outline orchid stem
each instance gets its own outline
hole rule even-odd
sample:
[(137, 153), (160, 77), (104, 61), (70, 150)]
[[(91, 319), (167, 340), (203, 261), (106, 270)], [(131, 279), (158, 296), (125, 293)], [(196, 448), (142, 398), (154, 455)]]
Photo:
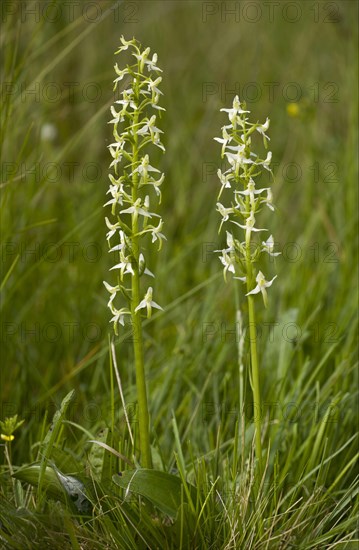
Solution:
[(262, 429), (261, 422), (261, 398), (260, 391), (259, 374), (257, 350), (257, 332), (254, 301), (253, 296), (248, 296), (249, 327), (250, 337), (251, 372), (251, 384), (253, 395), (253, 409), (255, 428), (256, 456), (257, 456), (259, 475), (259, 479), (261, 479), (263, 471), (262, 456), (261, 430)]
[[(136, 310), (136, 306), (140, 301), (140, 285), (139, 260), (140, 256), (138, 230), (138, 216), (135, 211), (132, 215), (132, 244), (133, 266), (132, 288), (131, 311), (131, 316), (134, 338), (133, 342), (135, 365), (138, 406), (139, 429), (140, 451), (141, 462), (144, 468), (152, 468), (152, 463), (150, 443), (149, 426), (150, 422), (149, 417), (147, 394), (144, 363), (143, 340), (141, 316), (141, 312)], [(134, 172), (138, 162), (138, 137), (135, 133), (132, 149), (132, 200), (134, 205), (136, 203), (138, 190), (138, 172)], [(135, 113), (134, 120), (134, 125), (138, 124), (138, 113)], [(135, 97), (139, 98), (138, 84), (135, 90)]]

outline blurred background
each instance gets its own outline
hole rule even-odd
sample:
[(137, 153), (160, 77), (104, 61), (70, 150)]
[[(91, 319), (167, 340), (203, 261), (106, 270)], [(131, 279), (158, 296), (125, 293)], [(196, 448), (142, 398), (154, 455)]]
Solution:
[[(221, 164), (219, 144), (213, 140), (227, 120), (219, 108), (231, 106), (234, 94), (247, 103), (253, 121), (271, 120), (269, 132), (275, 182), (273, 186), (275, 210), (261, 213), (261, 226), (269, 228), (282, 255), (265, 267), (269, 277), (279, 275), (270, 291), (268, 311), (257, 307), (262, 330), (260, 349), (262, 360), (264, 396), (285, 373), (283, 365), (290, 364), (289, 381), (299, 376), (303, 356), (317, 362), (334, 346), (335, 350), (322, 373), (323, 381), (338, 362), (348, 360), (355, 335), (357, 182), (357, 2), (320, 2), (110, 1), (93, 2), (2, 1), (1, 5), (1, 319), (1, 418), (18, 412), (29, 428), (39, 425), (45, 410), (54, 410), (69, 389), (77, 388), (74, 419), (89, 428), (107, 416), (110, 375), (107, 340), (111, 331), (104, 279), (110, 281), (104, 216), (110, 157), (107, 146), (112, 140), (109, 108), (117, 97), (113, 91), (114, 63), (123, 64), (122, 56), (114, 56), (122, 34), (128, 39), (134, 37), (157, 54), (163, 71), (162, 106), (167, 109), (159, 123), (164, 132), (165, 155), (153, 153), (151, 160), (166, 173), (161, 210), (167, 239), (161, 252), (149, 251), (149, 268), (157, 275), (154, 284), (155, 298), (166, 310), (145, 325), (151, 408), (155, 429), (165, 441), (172, 406), (183, 428), (197, 412), (196, 399), (208, 389), (220, 400), (230, 393), (237, 380), (232, 284), (224, 284), (221, 265), (214, 251), (224, 243), (224, 231), (218, 236), (219, 216), (215, 208), (219, 186), (216, 173)], [(118, 360), (128, 403), (134, 400), (131, 336), (121, 334), (117, 341)], [(270, 323), (279, 323), (286, 363), (268, 345)], [(337, 380), (344, 393), (348, 382)]]

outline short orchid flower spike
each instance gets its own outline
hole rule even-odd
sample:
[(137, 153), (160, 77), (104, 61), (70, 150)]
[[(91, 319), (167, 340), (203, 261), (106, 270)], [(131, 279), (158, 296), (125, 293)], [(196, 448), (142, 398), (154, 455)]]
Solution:
[[(269, 185), (258, 185), (256, 180), (263, 174), (269, 173), (269, 178), (273, 177), (270, 165), (273, 154), (269, 151), (264, 155), (253, 151), (253, 146), (256, 140), (263, 143), (265, 149), (269, 138), (267, 132), (271, 123), (268, 116), (263, 124), (250, 122), (248, 116), (250, 112), (246, 107), (246, 103), (241, 103), (237, 95), (233, 101), (232, 107), (220, 109), (228, 115), (230, 123), (222, 127), (222, 138), (213, 138), (221, 144), (221, 158), (227, 161), (227, 168), (218, 169), (217, 173), (220, 184), (216, 207), (221, 217), (219, 225), (219, 234), (223, 226), (234, 225), (243, 231), (242, 238), (231, 232), (231, 243), (237, 243), (233, 249), (223, 248), (219, 259), (224, 267), (223, 272), (226, 282), (229, 274), (234, 278), (247, 283), (247, 296), (261, 292), (266, 305), (267, 299), (266, 289), (272, 284), (274, 277), (269, 284), (264, 278), (261, 271), (256, 268), (256, 264), (265, 253), (272, 257), (280, 254), (274, 251), (274, 240), (272, 235), (265, 241), (260, 242), (258, 233), (269, 231), (265, 228), (257, 225), (257, 218), (265, 205), (274, 212), (272, 189)], [(253, 280), (257, 280), (257, 287), (252, 291)]]

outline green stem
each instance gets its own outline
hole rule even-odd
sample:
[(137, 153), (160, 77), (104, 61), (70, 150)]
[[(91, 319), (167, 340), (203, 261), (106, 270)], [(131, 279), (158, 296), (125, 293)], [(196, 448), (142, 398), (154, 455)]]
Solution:
[(252, 386), (254, 406), (254, 418), (256, 434), (256, 453), (259, 467), (260, 477), (261, 477), (263, 471), (262, 464), (261, 425), (261, 400), (259, 378), (259, 374), (257, 350), (257, 334), (255, 314), (254, 301), (253, 296), (248, 296), (249, 321), (250, 341), (251, 365)]
[[(141, 457), (141, 462), (144, 468), (152, 468), (152, 462), (150, 446), (149, 427), (149, 418), (147, 394), (145, 375), (143, 345), (142, 326), (140, 312), (135, 312), (136, 304), (140, 303), (139, 288), (139, 273), (137, 267), (134, 271), (134, 275), (132, 278), (132, 292), (131, 311), (134, 339), (133, 345), (134, 349), (138, 406), (140, 447)], [(138, 252), (138, 243), (132, 242), (133, 250)]]
[[(152, 462), (150, 445), (149, 426), (150, 425), (146, 384), (144, 363), (143, 340), (142, 330), (141, 313), (135, 310), (140, 301), (140, 291), (139, 258), (140, 254), (138, 230), (138, 217), (136, 213), (132, 213), (132, 242), (133, 268), (134, 274), (132, 278), (131, 315), (134, 339), (133, 343), (135, 363), (136, 382), (138, 405), (139, 428), (140, 450), (141, 462), (144, 468), (152, 468)], [(138, 135), (135, 133), (132, 151), (132, 172), (137, 168), (138, 160)], [(132, 175), (132, 203), (135, 204), (138, 192), (138, 174), (137, 172)], [(138, 112), (136, 112), (134, 119), (134, 126), (138, 121)]]
[[(259, 478), (261, 479), (263, 471), (262, 460), (262, 455), (261, 432), (262, 427), (261, 422), (261, 410), (262, 412), (259, 377), (259, 371), (257, 349), (257, 333), (255, 309), (253, 296), (249, 295), (247, 298), (248, 302), (249, 324), (250, 347), (251, 363), (251, 384), (253, 395), (253, 406), (255, 429), (256, 453), (258, 462)], [(253, 289), (252, 282), (252, 265), (251, 263), (249, 243), (248, 242), (246, 258), (247, 268), (247, 292)]]
[(238, 362), (239, 376), (239, 407), (241, 418), (244, 410), (244, 382), (243, 363), (243, 359), (240, 346), (241, 346), (240, 340), (242, 336), (240, 328), (240, 304), (238, 284), (235, 284), (235, 295), (236, 317), (236, 329), (237, 351)]

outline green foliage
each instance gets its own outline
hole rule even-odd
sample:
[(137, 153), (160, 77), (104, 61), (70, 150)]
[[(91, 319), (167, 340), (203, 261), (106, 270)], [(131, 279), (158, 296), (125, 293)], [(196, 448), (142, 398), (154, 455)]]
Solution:
[[(120, 475), (116, 474), (113, 477), (113, 482), (120, 487), (126, 490), (126, 493), (130, 492), (147, 498), (164, 513), (172, 517), (176, 517), (178, 511), (184, 500), (184, 490), (183, 485), (179, 477), (168, 473), (149, 469), (138, 469), (136, 470), (129, 470)], [(194, 488), (192, 486), (192, 492), (194, 495)]]
[[(255, 23), (239, 2), (240, 18), (223, 12), (223, 2), (101, 2), (101, 18), (91, 2), (85, 15), (79, 6), (66, 12), (56, 1), (49, 4), (47, 17), (18, 11), (24, 3), (2, 2), (2, 76), (0, 216), (1, 242), (1, 421), (16, 415), (24, 420), (11, 442), (1, 441), (6, 452), (0, 471), (0, 546), (11, 549), (82, 548), (239, 548), (243, 549), (326, 548), (356, 548), (357, 540), (357, 320), (357, 145), (356, 2), (300, 2), (301, 19), (291, 23), (279, 6), (271, 20), (262, 5), (262, 16)], [(138, 425), (131, 330), (115, 339), (120, 386), (109, 365), (107, 298), (102, 281), (110, 266), (103, 229), (103, 198), (108, 185), (108, 110), (113, 101), (113, 56), (121, 33), (151, 47), (161, 60), (166, 154), (163, 167), (166, 174), (160, 213), (166, 224), (166, 238), (159, 260), (148, 246), (146, 260), (154, 271), (164, 310), (143, 323), (150, 401), (152, 455), (156, 471), (175, 476), (185, 490), (194, 485), (197, 498), (181, 502), (176, 517), (169, 517), (139, 492), (124, 499), (124, 490), (113, 483), (112, 476), (131, 471)], [(248, 335), (245, 340), (243, 381), (244, 416), (238, 408), (239, 377), (231, 285), (224, 287), (214, 251), (224, 247), (217, 234), (218, 218), (212, 204), (219, 188), (216, 175), (218, 148), (213, 139), (223, 121), (218, 112), (238, 93), (257, 121), (271, 117), (270, 147), (280, 166), (274, 166), (273, 202), (278, 209), (271, 222), (279, 256), (267, 311), (257, 312), (264, 436), (272, 445), (265, 449), (263, 481), (254, 478), (253, 413), (247, 368)], [(63, 487), (55, 494), (46, 490), (57, 471), (84, 484), (92, 510), (81, 513)], [(63, 398), (74, 389), (76, 393), (52, 436), (49, 429)], [(18, 478), (26, 467), (33, 474), (29, 483)], [(118, 453), (114, 454), (89, 441), (101, 441)], [(25, 3), (36, 10), (45, 3)], [(48, 17), (57, 8), (58, 17)]]

